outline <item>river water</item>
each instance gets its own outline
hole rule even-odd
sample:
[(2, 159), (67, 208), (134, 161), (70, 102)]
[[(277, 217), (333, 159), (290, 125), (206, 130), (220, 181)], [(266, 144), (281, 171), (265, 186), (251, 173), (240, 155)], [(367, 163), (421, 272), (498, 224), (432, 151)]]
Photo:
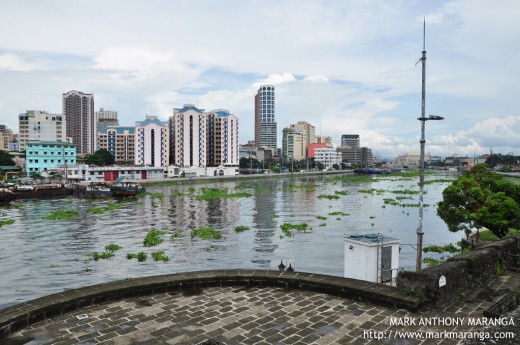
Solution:
[[(12, 219), (15, 223), (0, 226), (0, 309), (25, 301), (67, 289), (122, 279), (187, 271), (234, 268), (276, 269), (282, 259), (287, 266), (290, 262), (296, 271), (343, 276), (344, 264), (344, 236), (352, 234), (380, 233), (401, 240), (400, 268), (415, 270), (415, 250), (405, 244), (415, 244), (418, 224), (418, 207), (383, 203), (385, 198), (401, 204), (413, 204), (418, 202), (418, 194), (396, 194), (395, 191), (418, 190), (418, 178), (403, 178), (395, 176), (373, 177), (371, 182), (329, 181), (322, 176), (308, 177), (302, 175), (296, 178), (285, 178), (149, 187), (145, 196), (120, 202), (112, 200), (90, 201), (70, 197), (41, 200), (18, 200), (0, 208), (1, 220)], [(450, 182), (439, 182), (426, 185), (424, 220), (424, 245), (455, 243), (463, 234), (449, 232), (445, 224), (436, 214), (435, 205), (442, 197), (442, 191)], [(197, 200), (202, 188), (224, 188), (230, 193), (251, 193), (250, 197)], [(221, 239), (203, 239), (190, 236), (194, 228), (212, 227), (221, 232)], [(164, 230), (163, 242), (153, 247), (144, 247), (143, 240), (150, 229)], [(110, 242), (122, 247), (112, 258), (95, 261), (88, 255), (94, 252), (103, 252)], [(59, 210), (78, 210), (75, 221), (49, 220), (43, 218)], [(293, 229), (293, 236), (289, 237), (279, 227), (284, 223), (309, 225), (304, 233)], [(137, 253), (143, 250), (149, 258), (144, 262), (127, 259), (127, 253)], [(163, 250), (169, 261), (154, 261), (149, 254)], [(100, 214), (93, 213), (92, 208), (102, 208), (115, 203), (120, 207)], [(426, 179), (449, 179), (450, 175), (436, 176), (428, 175)], [(339, 199), (320, 198), (319, 195), (337, 195)], [(236, 226), (248, 226), (248, 230), (236, 232)], [(185, 235), (171, 238), (174, 233)], [(342, 215), (329, 215), (340, 211)]]

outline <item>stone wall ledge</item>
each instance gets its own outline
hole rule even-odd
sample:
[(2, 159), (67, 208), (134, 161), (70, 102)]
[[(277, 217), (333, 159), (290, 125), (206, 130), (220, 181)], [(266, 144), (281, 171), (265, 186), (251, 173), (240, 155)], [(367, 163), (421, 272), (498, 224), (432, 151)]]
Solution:
[(68, 290), (29, 301), (3, 309), (0, 314), (0, 339), (4, 338), (17, 331), (37, 322), (56, 316), (72, 312), (84, 307), (131, 297), (168, 292), (180, 292), (192, 289), (202, 289), (210, 287), (230, 286), (269, 287), (311, 291), (328, 294), (381, 305), (388, 307), (403, 308), (414, 312), (420, 309), (421, 305), (420, 298), (413, 296), (407, 292), (391, 286), (346, 278), (300, 272), (284, 272), (264, 270), (228, 269), (226, 270), (198, 271), (156, 276), (145, 277), (99, 284), (91, 286)]

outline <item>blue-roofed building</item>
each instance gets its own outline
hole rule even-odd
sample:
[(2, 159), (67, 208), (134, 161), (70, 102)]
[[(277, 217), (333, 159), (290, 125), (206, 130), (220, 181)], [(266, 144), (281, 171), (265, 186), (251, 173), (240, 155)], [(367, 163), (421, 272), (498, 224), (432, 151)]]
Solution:
[(114, 156), (115, 162), (120, 163), (134, 163), (135, 157), (135, 127), (111, 126), (107, 126), (107, 127), (98, 132), (98, 143), (97, 147), (100, 149), (105, 149)]
[(32, 173), (36, 173), (40, 174), (49, 169), (57, 168), (58, 166), (71, 165), (76, 164), (76, 145), (71, 143), (64, 142), (44, 141), (28, 141), (26, 145), (26, 172), (28, 177)]
[(169, 141), (169, 133), (168, 122), (160, 121), (157, 116), (146, 116), (146, 120), (136, 122), (135, 129), (135, 154), (134, 161), (136, 165), (146, 165), (154, 167), (168, 167), (169, 158), (169, 151), (168, 147)]

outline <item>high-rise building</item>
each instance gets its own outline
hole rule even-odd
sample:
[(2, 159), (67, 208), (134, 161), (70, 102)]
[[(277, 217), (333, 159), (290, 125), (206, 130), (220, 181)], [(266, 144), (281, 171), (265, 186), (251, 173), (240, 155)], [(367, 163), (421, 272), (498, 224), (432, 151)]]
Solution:
[(277, 124), (275, 120), (275, 87), (272, 85), (261, 85), (255, 96), (255, 145), (258, 147), (262, 147), (270, 150), (275, 154), (277, 147)]
[(285, 162), (304, 159), (301, 153), (301, 148), (303, 144), (303, 138), (301, 133), (297, 132), (293, 129), (289, 128), (284, 128), (282, 132), (283, 133), (282, 142), (282, 158)]
[(104, 108), (100, 108), (100, 110), (95, 112), (96, 124), (96, 128), (98, 132), (105, 132), (107, 127), (110, 126), (119, 126), (118, 117), (118, 115), (117, 111), (109, 110), (105, 110)]
[(135, 128), (133, 127), (109, 126), (98, 132), (98, 149), (105, 149), (113, 155), (116, 163), (127, 163), (129, 162), (134, 163), (135, 159)]
[(24, 150), (28, 141), (30, 140), (45, 141), (66, 142), (66, 124), (65, 117), (60, 114), (50, 114), (45, 111), (33, 110), (29, 110), (24, 113), (19, 114), (19, 136), (20, 150)]
[(6, 125), (0, 124), (0, 150), (8, 151), (8, 145), (13, 139), (13, 133), (11, 129), (9, 129)]
[(302, 160), (308, 157), (307, 153), (309, 144), (316, 143), (315, 128), (314, 126), (305, 121), (299, 121), (295, 124), (291, 124), (290, 128), (301, 135), (301, 145), (294, 148), (294, 154), (295, 160)]
[(221, 165), (239, 166), (239, 160), (238, 127), (238, 118), (227, 110), (219, 109), (207, 113), (207, 119), (206, 138), (207, 150), (206, 155), (208, 167), (217, 167)]
[(160, 121), (157, 116), (147, 116), (145, 121), (136, 122), (135, 127), (135, 165), (148, 165), (154, 167), (164, 167), (168, 166), (169, 157), (168, 148), (169, 137), (168, 128), (168, 122)]
[(359, 135), (355, 134), (343, 134), (341, 137), (341, 146), (348, 146), (352, 148), (359, 148), (360, 146), (360, 139)]
[(73, 90), (63, 94), (63, 116), (65, 117), (66, 125), (66, 136), (72, 140), (77, 146), (77, 154), (91, 154), (95, 152), (96, 148), (97, 137), (96, 122), (94, 110), (94, 95)]
[(170, 156), (171, 154), (170, 164), (180, 167), (206, 167), (206, 127), (207, 115), (204, 110), (196, 107), (192, 104), (186, 104), (181, 108), (173, 108), (173, 114), (169, 119), (170, 143)]

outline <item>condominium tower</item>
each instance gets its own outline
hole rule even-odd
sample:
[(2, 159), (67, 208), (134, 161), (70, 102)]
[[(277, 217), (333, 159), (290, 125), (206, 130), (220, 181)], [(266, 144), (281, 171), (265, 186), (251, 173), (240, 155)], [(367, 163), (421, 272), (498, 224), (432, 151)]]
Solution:
[(66, 125), (66, 136), (72, 139), (72, 142), (77, 145), (77, 154), (91, 154), (95, 152), (96, 148), (96, 138), (97, 134), (96, 127), (96, 122), (94, 110), (94, 98), (93, 94), (85, 93), (73, 90), (63, 94), (63, 116), (65, 117)]
[(20, 150), (25, 150), (28, 140), (43, 141), (66, 142), (66, 136), (65, 119), (63, 115), (59, 114), (50, 114), (45, 111), (33, 110), (29, 110), (24, 113), (19, 114), (19, 134)]
[(154, 167), (164, 167), (168, 166), (168, 143), (169, 139), (168, 126), (168, 122), (160, 121), (157, 116), (147, 116), (145, 121), (136, 122), (135, 127), (135, 165), (148, 165)]
[(204, 110), (198, 108), (192, 104), (186, 104), (181, 108), (177, 108), (173, 109), (173, 114), (169, 120), (170, 144), (170, 164), (180, 167), (206, 167), (206, 127), (207, 115)]
[(239, 165), (238, 118), (227, 110), (219, 109), (207, 113), (207, 121), (206, 138), (207, 150), (206, 155), (208, 167), (217, 167), (221, 165), (237, 166)]
[(272, 85), (261, 85), (255, 96), (255, 145), (258, 147), (262, 147), (266, 149), (270, 149), (273, 153), (276, 153), (277, 143), (277, 124), (275, 120), (275, 87)]
[(115, 163), (127, 163), (129, 162), (134, 163), (135, 159), (135, 127), (108, 126), (98, 132), (98, 149), (105, 149), (113, 155)]

